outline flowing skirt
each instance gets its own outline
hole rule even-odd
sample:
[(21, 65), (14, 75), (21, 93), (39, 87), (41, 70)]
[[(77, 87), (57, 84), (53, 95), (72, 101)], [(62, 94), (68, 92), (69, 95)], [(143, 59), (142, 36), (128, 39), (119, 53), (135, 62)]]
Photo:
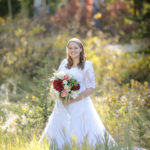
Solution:
[(73, 137), (77, 139), (76, 140), (77, 144), (82, 144), (86, 138), (89, 145), (95, 146), (97, 142), (99, 142), (104, 145), (107, 135), (107, 141), (108, 143), (117, 145), (117, 144), (113, 138), (106, 129), (99, 116), (94, 106), (90, 97), (87, 97), (77, 102), (72, 103), (67, 106), (64, 106), (61, 101), (61, 100), (57, 99), (59, 100), (56, 103), (52, 113), (49, 118), (48, 122), (40, 139), (39, 143), (41, 144), (42, 141), (46, 136), (50, 142), (50, 144), (57, 144), (58, 148), (59, 149), (60, 149), (66, 144), (71, 144), (71, 141)]

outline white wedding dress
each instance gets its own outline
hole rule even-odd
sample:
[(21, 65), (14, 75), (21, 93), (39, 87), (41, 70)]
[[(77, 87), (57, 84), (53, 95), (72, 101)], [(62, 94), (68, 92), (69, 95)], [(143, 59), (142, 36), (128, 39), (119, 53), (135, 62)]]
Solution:
[[(107, 137), (110, 138), (108, 142), (112, 144), (112, 143), (116, 144), (115, 140), (112, 137), (106, 129), (101, 120), (94, 106), (90, 97), (90, 96), (87, 97), (79, 101), (72, 103), (67, 106), (63, 105), (60, 99), (57, 99), (52, 113), (49, 118), (48, 122), (40, 139), (39, 143), (41, 143), (45, 136), (46, 137), (47, 137), (51, 144), (57, 143), (58, 148), (60, 149), (62, 148), (64, 144), (70, 144), (71, 142), (72, 135), (76, 135), (77, 143), (80, 144), (84, 141), (85, 137), (87, 137), (88, 143), (95, 147), (97, 140), (103, 144), (104, 142), (104, 134), (107, 133)], [(72, 68), (68, 70), (65, 66), (67, 62), (67, 59), (64, 59), (60, 65), (58, 69), (58, 71), (64, 71), (65, 73), (69, 73), (73, 75), (76, 79), (76, 80), (80, 82), (80, 92), (84, 91), (87, 88), (95, 88), (95, 81), (94, 72), (91, 61), (86, 61), (85, 64), (84, 69), (82, 70), (77, 67)]]

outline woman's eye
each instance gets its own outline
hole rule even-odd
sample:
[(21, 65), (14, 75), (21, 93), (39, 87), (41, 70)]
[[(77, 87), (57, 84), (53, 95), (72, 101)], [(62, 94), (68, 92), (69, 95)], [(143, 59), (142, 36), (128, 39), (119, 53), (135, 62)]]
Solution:
[(68, 48), (69, 50), (74, 49), (78, 49), (78, 47), (73, 47), (75, 48)]

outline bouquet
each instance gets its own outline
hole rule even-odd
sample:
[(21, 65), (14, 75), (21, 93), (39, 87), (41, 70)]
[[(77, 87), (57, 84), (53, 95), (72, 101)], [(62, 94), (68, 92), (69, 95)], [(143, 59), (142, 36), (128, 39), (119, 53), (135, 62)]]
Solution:
[(53, 95), (57, 98), (60, 98), (65, 101), (66, 104), (70, 98), (76, 99), (79, 94), (80, 85), (78, 81), (70, 74), (67, 74), (63, 72), (55, 72), (52, 78), (51, 77), (52, 85), (50, 90), (52, 95)]

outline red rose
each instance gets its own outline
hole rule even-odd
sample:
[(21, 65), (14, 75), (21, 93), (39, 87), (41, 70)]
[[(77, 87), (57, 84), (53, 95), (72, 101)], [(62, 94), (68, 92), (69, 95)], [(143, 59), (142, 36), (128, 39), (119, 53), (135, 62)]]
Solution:
[(64, 90), (63, 89), (63, 81), (60, 79), (56, 80), (54, 80), (53, 83), (53, 88), (57, 90), (58, 91)]
[(78, 83), (75, 87), (75, 84), (72, 85), (74, 86), (70, 89), (72, 90), (76, 91), (74, 90), (79, 90), (80, 89), (80, 85)]

